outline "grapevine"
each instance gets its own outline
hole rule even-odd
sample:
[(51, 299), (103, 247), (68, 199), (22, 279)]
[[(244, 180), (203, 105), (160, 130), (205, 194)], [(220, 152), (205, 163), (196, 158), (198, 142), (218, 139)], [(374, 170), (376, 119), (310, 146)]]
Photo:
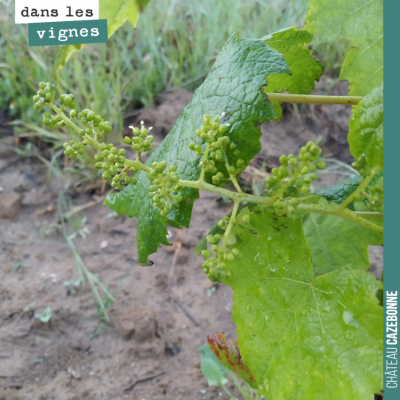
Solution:
[[(362, 159), (353, 163), (353, 167), (358, 169), (364, 178), (358, 189), (338, 205), (314, 205), (307, 202), (312, 182), (318, 179), (318, 171), (326, 169), (326, 163), (319, 160), (323, 150), (315, 143), (311, 141), (301, 148), (298, 156), (293, 154), (283, 155), (279, 158), (281, 167), (271, 169), (271, 176), (266, 179), (267, 196), (257, 196), (244, 193), (237, 180), (245, 166), (243, 159), (238, 159), (235, 165), (230, 165), (228, 159), (230, 154), (237, 156), (241, 153), (226, 134), (230, 127), (228, 123), (219, 123), (224, 116), (203, 115), (203, 125), (193, 134), (202, 140), (202, 144), (189, 143), (189, 149), (201, 157), (201, 172), (198, 181), (187, 181), (179, 179), (176, 166), (172, 165), (168, 166), (165, 161), (153, 162), (150, 168), (140, 161), (142, 152), (151, 150), (154, 139), (142, 122), (140, 128), (131, 126), (133, 138), (125, 137), (124, 142), (136, 152), (136, 158), (132, 160), (126, 158), (126, 150), (113, 145), (98, 142), (107, 134), (111, 132), (111, 125), (92, 110), (86, 109), (77, 113), (73, 94), (64, 94), (60, 96), (61, 108), (57, 107), (54, 102), (54, 88), (50, 83), (40, 82), (37, 94), (33, 97), (37, 111), (47, 106), (56, 114), (43, 113), (43, 123), (51, 128), (70, 126), (83, 138), (80, 142), (72, 140), (64, 144), (64, 154), (73, 160), (83, 153), (86, 146), (93, 146), (99, 152), (95, 157), (95, 167), (104, 171), (101, 178), (109, 181), (113, 188), (121, 190), (127, 185), (135, 185), (137, 181), (135, 175), (139, 170), (145, 172), (152, 183), (149, 187), (149, 195), (162, 216), (166, 216), (173, 209), (178, 207), (183, 198), (179, 193), (182, 187), (195, 188), (221, 194), (232, 199), (234, 204), (231, 216), (222, 218), (217, 224), (225, 233), (207, 236), (208, 249), (201, 251), (204, 259), (203, 269), (211, 281), (221, 281), (230, 274), (225, 262), (241, 257), (240, 252), (233, 246), (229, 246), (229, 239), (233, 226), (238, 225), (245, 229), (249, 229), (249, 218), (246, 214), (240, 219), (236, 218), (240, 203), (255, 203), (260, 210), (269, 209), (279, 216), (294, 216), (301, 211), (337, 216), (353, 221), (368, 229), (381, 234), (384, 228), (364, 218), (364, 212), (351, 211), (347, 206), (354, 200), (365, 200), (369, 210), (368, 217), (382, 218), (382, 187), (378, 185), (369, 188), (369, 194), (364, 191), (381, 168), (365, 169)], [(231, 182), (237, 191), (231, 191), (221, 187)], [(211, 173), (212, 185), (204, 181), (205, 173)], [(222, 172), (218, 172), (216, 167), (221, 165), (226, 169), (228, 178)], [(82, 129), (72, 121), (75, 116), (82, 123)], [(70, 108), (69, 116), (64, 112)]]
[[(124, 138), (123, 148), (103, 140), (112, 130), (111, 123), (91, 109), (78, 110), (73, 94), (63, 94), (56, 100), (54, 84), (41, 82), (34, 98), (36, 111), (46, 107), (42, 122), (51, 129), (67, 128), (76, 132), (75, 138), (64, 144), (64, 155), (75, 161), (89, 147), (95, 150), (95, 166), (115, 191), (104, 200), (112, 210), (138, 219), (137, 247), (139, 265), (150, 266), (148, 256), (156, 251), (160, 244), (168, 245), (166, 224), (176, 228), (189, 227), (193, 204), (201, 190), (229, 198), (233, 204), (231, 212), (219, 219), (195, 250), (203, 256), (202, 268), (211, 281), (229, 285), (233, 291), (232, 318), (237, 327), (237, 340), (225, 340), (223, 333), (209, 337), (210, 347), (225, 366), (235, 372), (262, 396), (268, 399), (365, 399), (382, 390), (382, 308), (375, 294), (382, 284), (365, 271), (369, 268), (368, 247), (383, 245), (383, 97), (379, 50), (373, 61), (373, 71), (364, 57), (381, 39), (379, 28), (370, 29), (361, 39), (353, 29), (364, 22), (356, 12), (346, 12), (355, 3), (351, 0), (336, 23), (342, 28), (331, 33), (330, 15), (325, 14), (326, 0), (312, 0), (307, 25), (320, 40), (333, 35), (350, 41), (354, 48), (348, 59), (357, 54), (357, 60), (364, 60), (362, 67), (356, 61), (343, 63), (342, 73), (350, 82), (350, 96), (329, 96), (307, 95), (323, 72), (322, 64), (315, 59), (307, 45), (313, 38), (309, 31), (289, 28), (258, 39), (242, 39), (235, 33), (220, 52), (213, 67), (172, 130), (145, 162), (144, 155), (153, 150), (154, 137), (143, 122), (137, 127), (130, 126), (133, 135)], [(322, 148), (314, 141), (305, 142), (297, 154), (283, 154), (265, 181), (265, 190), (262, 195), (248, 194), (240, 184), (240, 176), (260, 149), (260, 123), (283, 118), (280, 103), (285, 101), (294, 103), (341, 104), (352, 106), (348, 140), (357, 177), (347, 182), (317, 191), (314, 184), (327, 166), (322, 157)]]

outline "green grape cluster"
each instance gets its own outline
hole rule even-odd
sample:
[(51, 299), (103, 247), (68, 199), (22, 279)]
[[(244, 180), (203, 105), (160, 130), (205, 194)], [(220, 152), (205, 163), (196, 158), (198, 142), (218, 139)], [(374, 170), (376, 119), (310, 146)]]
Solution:
[[(211, 250), (203, 250), (201, 253), (205, 261), (203, 262), (202, 267), (204, 271), (211, 281), (221, 281), (225, 278), (229, 277), (230, 275), (229, 271), (225, 262), (241, 258), (241, 255), (238, 249), (232, 246), (226, 247), (218, 246), (225, 236), (218, 233), (213, 235), (207, 235), (206, 240), (209, 245), (211, 245)], [(234, 225), (240, 225), (243, 229), (248, 229), (250, 225), (250, 216), (247, 214), (240, 218), (236, 218), (232, 221)], [(224, 231), (226, 231), (230, 219), (228, 216), (224, 216), (216, 225)]]
[(152, 150), (153, 146), (154, 137), (148, 134), (152, 127), (148, 128), (149, 129), (145, 128), (143, 121), (141, 121), (141, 129), (131, 126), (129, 127), (132, 129), (133, 135), (132, 139), (128, 137), (124, 137), (124, 142), (129, 145), (131, 145), (132, 149), (136, 151), (139, 154), (143, 152)]
[(39, 87), (39, 91), (38, 89), (37, 94), (33, 96), (33, 101), (35, 102), (34, 107), (35, 110), (41, 110), (46, 104), (47, 103), (51, 102), (54, 98), (54, 91), (55, 85), (48, 82), (40, 82)]
[(128, 172), (134, 173), (138, 170), (132, 167), (129, 168), (124, 165), (126, 152), (125, 149), (118, 149), (111, 144), (100, 143), (100, 148), (101, 152), (94, 157), (96, 162), (95, 167), (98, 169), (103, 169), (102, 178), (107, 179), (112, 178), (111, 186), (119, 190), (123, 189), (123, 187), (129, 184), (137, 184), (137, 179), (128, 175)]
[(176, 209), (179, 208), (179, 203), (184, 198), (180, 195), (174, 195), (181, 188), (177, 184), (179, 181), (179, 177), (176, 171), (176, 167), (171, 165), (167, 171), (167, 163), (164, 161), (152, 163), (152, 170), (148, 175), (148, 177), (152, 183), (149, 187), (149, 193), (154, 205), (159, 211), (162, 216), (168, 215), (172, 209)]
[(371, 211), (375, 211), (378, 212), (383, 213), (383, 184), (379, 185), (369, 186), (368, 189), (369, 193), (364, 193), (364, 195), (368, 200), (368, 204)]
[(317, 180), (318, 176), (317, 171), (322, 170), (326, 168), (326, 163), (319, 160), (322, 150), (318, 145), (311, 141), (301, 148), (300, 153), (298, 157), (292, 154), (288, 156), (284, 155), (279, 158), (281, 165), (279, 168), (274, 168), (270, 171), (272, 175), (266, 179), (266, 187), (268, 190), (268, 196), (271, 197), (278, 195), (279, 197), (275, 203), (275, 209), (278, 215), (284, 215), (294, 212), (295, 208), (299, 202), (298, 199), (301, 195), (310, 193), (310, 188), (312, 181)]
[(357, 170), (360, 174), (362, 177), (366, 177), (370, 175), (371, 171), (368, 165), (368, 163), (367, 158), (365, 154), (363, 154), (360, 156), (351, 164), (353, 168)]
[[(202, 119), (203, 123), (202, 127), (196, 131), (196, 136), (210, 144), (210, 150), (206, 157), (200, 162), (200, 166), (204, 167), (205, 171), (210, 173), (215, 174), (212, 179), (214, 184), (218, 185), (222, 184), (225, 179), (224, 174), (220, 172), (218, 174), (216, 164), (218, 162), (225, 164), (227, 163), (226, 151), (231, 151), (234, 156), (240, 155), (236, 144), (232, 142), (228, 136), (224, 136), (230, 124), (220, 124), (220, 120), (223, 115), (217, 116), (212, 121), (210, 115), (204, 115)], [(228, 166), (228, 172), (231, 176), (235, 176), (242, 172), (245, 164), (243, 160), (237, 160), (236, 167), (232, 166)], [(201, 145), (200, 144), (190, 143), (188, 148), (192, 150), (199, 156), (206, 156)]]
[(73, 160), (77, 158), (78, 155), (83, 153), (84, 147), (83, 143), (81, 142), (76, 142), (74, 139), (70, 141), (63, 144), (64, 149), (64, 153), (65, 155)]
[(76, 116), (85, 127), (85, 129), (80, 129), (79, 134), (82, 136), (87, 135), (92, 137), (99, 138), (111, 132), (112, 130), (111, 126), (109, 121), (105, 121), (101, 116), (96, 114), (93, 110), (85, 109), (81, 112), (77, 114), (75, 109), (70, 111), (70, 117), (73, 118)]
[(364, 200), (366, 200), (364, 204), (366, 204), (369, 211), (371, 211), (383, 213), (383, 186), (381, 183), (376, 185), (368, 186), (367, 191), (360, 193), (353, 198), (354, 202), (361, 202)]

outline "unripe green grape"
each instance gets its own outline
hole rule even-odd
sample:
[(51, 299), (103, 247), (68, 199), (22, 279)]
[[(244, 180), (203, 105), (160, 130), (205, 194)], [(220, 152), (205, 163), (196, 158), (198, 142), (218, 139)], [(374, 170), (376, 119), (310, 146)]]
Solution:
[(44, 107), (45, 103), (44, 105), (44, 102), (43, 102), (39, 100), (39, 101), (34, 104), (34, 109), (39, 111), (40, 110)]
[(198, 152), (202, 152), (202, 147), (200, 145), (196, 145), (195, 147), (195, 151)]
[(288, 164), (289, 159), (288, 158), (286, 155), (282, 155), (279, 159), (279, 162), (283, 165), (287, 166)]
[(294, 166), (294, 167), (298, 165), (298, 158), (294, 156), (292, 157), (289, 156), (288, 163), (289, 165)]
[(210, 116), (206, 114), (206, 115), (203, 116), (202, 119), (204, 125), (209, 125), (210, 123)]
[(61, 127), (65, 127), (66, 125), (65, 121), (60, 121), (57, 125)]
[(273, 176), (278, 176), (278, 169), (276, 168), (272, 168), (271, 173)]
[(229, 174), (231, 175), (235, 175), (236, 171), (234, 167), (233, 166), (229, 166), (231, 167), (227, 167), (229, 168), (227, 169)]
[(237, 145), (235, 143), (231, 143), (230, 146), (230, 150), (232, 150), (232, 151), (236, 149)]
[(101, 162), (97, 162), (95, 165), (96, 169), (102, 169), (103, 167), (103, 163)]
[(111, 154), (116, 155), (118, 154), (118, 149), (114, 147), (111, 145), (112, 146), (110, 150)]
[(236, 149), (236, 150), (233, 151), (233, 155), (236, 156), (238, 156), (240, 153), (240, 151)]
[(126, 144), (130, 145), (132, 142), (131, 138), (130, 138), (126, 136), (126, 138), (125, 136), (123, 140)]
[(227, 146), (230, 142), (230, 138), (226, 136), (225, 136), (221, 138), (220, 141), (221, 142), (223, 146)]
[(46, 83), (42, 81), (42, 82), (39, 83), (39, 88), (41, 89), (45, 89), (46, 85)]
[(140, 132), (140, 137), (145, 138), (147, 136), (148, 132), (148, 130), (144, 128), (142, 128)]
[(312, 172), (316, 170), (317, 168), (315, 164), (310, 164), (308, 165), (309, 171), (310, 171)]
[(213, 246), (212, 244), (212, 249), (214, 252), (218, 251), (219, 248), (218, 245), (214, 244)]
[(304, 186), (301, 187), (301, 189), (302, 193), (306, 194), (309, 193), (310, 189), (309, 186), (304, 185)]
[(326, 167), (326, 163), (322, 161), (320, 161), (315, 164), (317, 168), (317, 169), (321, 170), (324, 170)]
[(212, 256), (212, 252), (208, 250), (203, 250), (201, 253), (203, 257), (206, 261), (208, 259)]
[(172, 172), (176, 172), (177, 170), (176, 166), (172, 165), (169, 167), (169, 171)]
[(218, 129), (219, 134), (224, 134), (226, 131), (226, 127), (225, 125), (221, 125)]
[(218, 239), (217, 239), (212, 235), (207, 235), (206, 238), (207, 243), (212, 244), (216, 243)]
[(34, 95), (33, 97), (33, 101), (37, 102), (40, 98), (40, 96), (38, 95)]
[(301, 170), (301, 175), (306, 175), (309, 171), (308, 167), (303, 167)]

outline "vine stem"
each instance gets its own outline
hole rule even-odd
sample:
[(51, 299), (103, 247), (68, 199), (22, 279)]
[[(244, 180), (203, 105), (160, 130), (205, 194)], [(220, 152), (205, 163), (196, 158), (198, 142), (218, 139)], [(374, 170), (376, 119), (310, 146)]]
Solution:
[[(211, 145), (208, 141), (206, 144), (206, 147), (203, 156), (203, 161), (207, 161), (208, 157), (208, 153), (210, 149)], [(204, 182), (205, 172), (205, 166), (203, 165), (201, 169), (200, 178), (199, 177), (199, 182)]]
[(287, 102), (296, 103), (321, 104), (333, 104), (350, 105), (354, 105), (358, 104), (362, 97), (352, 96), (332, 96), (310, 95), (293, 94), (277, 93), (265, 93), (267, 96), (269, 101)]
[(340, 205), (340, 209), (342, 210), (346, 208), (351, 202), (354, 198), (365, 190), (373, 178), (380, 170), (380, 166), (377, 166), (372, 169), (370, 173), (363, 181), (356, 190), (343, 201)]
[(231, 215), (226, 231), (225, 231), (221, 246), (221, 250), (224, 250), (227, 244), (228, 239), (231, 231), (232, 230), (237, 213), (240, 202), (241, 201), (236, 200), (235, 202), (234, 200), (234, 206)]
[(318, 205), (310, 204), (299, 204), (298, 209), (309, 212), (317, 213), (321, 214), (337, 216), (354, 222), (362, 226), (379, 234), (383, 234), (383, 227), (377, 225), (364, 218), (361, 217), (356, 213), (348, 209), (340, 209), (339, 207)]
[[(384, 216), (380, 213), (364, 212), (354, 212), (346, 208), (355, 196), (366, 188), (371, 180), (381, 168), (376, 166), (362, 183), (357, 190), (338, 206), (326, 206), (311, 204), (299, 204), (298, 208), (304, 211), (341, 217), (354, 222), (368, 229), (383, 235), (383, 228), (362, 217), (375, 218), (381, 218)], [(226, 243), (229, 234), (240, 203), (245, 202), (260, 204), (266, 206), (273, 205), (276, 199), (275, 197), (265, 197), (247, 194), (242, 191), (239, 185), (235, 185), (236, 178), (232, 181), (238, 191), (235, 192), (204, 182), (205, 169), (203, 166), (199, 180), (195, 181), (179, 180), (177, 184), (178, 186), (204, 190), (222, 195), (231, 199), (234, 201), (234, 206), (229, 224), (226, 230), (223, 243)], [(81, 129), (65, 115), (64, 111), (52, 103), (47, 103), (65, 122), (70, 127), (79, 133)], [(127, 167), (133, 167), (146, 173), (150, 173), (152, 169), (138, 160), (131, 160), (125, 159), (124, 164)], [(84, 139), (99, 151), (101, 151), (98, 141), (85, 133)], [(207, 143), (204, 155), (207, 157), (210, 147), (210, 143)], [(328, 96), (312, 96), (315, 97), (330, 97)]]

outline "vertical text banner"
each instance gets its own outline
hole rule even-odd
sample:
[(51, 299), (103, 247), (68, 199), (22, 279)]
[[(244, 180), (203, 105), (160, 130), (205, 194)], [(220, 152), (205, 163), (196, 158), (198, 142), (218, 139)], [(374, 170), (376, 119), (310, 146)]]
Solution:
[(384, 307), (384, 341), (383, 380), (384, 400), (400, 400), (400, 388), (398, 378), (399, 372), (398, 365), (399, 361), (398, 312), (398, 300), (400, 292), (400, 255), (399, 251), (400, 243), (400, 215), (399, 202), (400, 196), (399, 173), (399, 161), (400, 139), (398, 109), (399, 105), (400, 81), (398, 77), (398, 67), (400, 63), (400, 44), (398, 40), (398, 22), (400, 14), (400, 0), (384, 0), (384, 124), (385, 128), (384, 141), (384, 183), (385, 187), (384, 208), (384, 291), (383, 295)]
[(38, 23), (28, 24), (29, 46), (38, 46), (57, 45), (74, 44), (103, 43), (108, 41), (107, 19), (103, 19), (101, 20), (69, 21)]

